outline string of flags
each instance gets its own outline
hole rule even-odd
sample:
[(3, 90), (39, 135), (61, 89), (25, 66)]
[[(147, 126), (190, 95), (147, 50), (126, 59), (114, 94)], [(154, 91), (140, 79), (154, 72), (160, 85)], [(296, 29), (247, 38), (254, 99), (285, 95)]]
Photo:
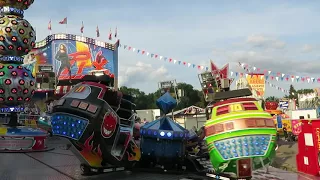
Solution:
[[(199, 70), (204, 70), (208, 71), (209, 69), (209, 67), (207, 67), (190, 63), (184, 61), (180, 61), (175, 59), (164, 56), (158, 55), (160, 54), (151, 53), (145, 50), (138, 49), (128, 45), (124, 45), (120, 44), (120, 47), (123, 47), (123, 49), (134, 52), (141, 55), (145, 55), (151, 58), (156, 59), (167, 61), (171, 63), (172, 63), (185, 66), (188, 67), (196, 68)], [(266, 84), (270, 85), (269, 86), (285, 93), (288, 93), (289, 91), (283, 88), (278, 86), (271, 83), (266, 79)], [(246, 77), (250, 74), (246, 73), (242, 73), (238, 72), (230, 71), (230, 75), (232, 76), (241, 77), (245, 76)], [(261, 76), (262, 79), (265, 76)], [(253, 75), (252, 73), (251, 75)]]
[(276, 89), (284, 93), (289, 93), (289, 90), (283, 88), (273, 84), (268, 81), (265, 81), (266, 83), (267, 84), (271, 87)]
[(207, 67), (200, 65), (195, 64), (184, 61), (177, 60), (172, 58), (160, 55), (155, 53), (151, 53), (145, 50), (139, 49), (133, 47), (128, 45), (124, 45), (120, 44), (120, 46), (121, 48), (123, 45), (123, 49), (134, 52), (141, 55), (145, 55), (151, 58), (166, 61), (175, 64), (181, 65), (185, 66), (189, 68), (197, 68), (199, 70), (203, 70), (208, 71), (209, 69), (209, 67)]
[(272, 70), (262, 69), (255, 66), (252, 66), (248, 64), (239, 62), (240, 66), (245, 70), (248, 72), (263, 74), (266, 80), (285, 81), (297, 82), (314, 83), (320, 83), (320, 78), (306, 76), (290, 75), (285, 73), (270, 71)]

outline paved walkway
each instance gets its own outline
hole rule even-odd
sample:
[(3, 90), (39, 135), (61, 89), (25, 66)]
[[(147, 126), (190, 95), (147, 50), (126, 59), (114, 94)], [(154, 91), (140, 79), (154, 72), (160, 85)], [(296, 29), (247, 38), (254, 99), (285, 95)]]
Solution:
[[(56, 140), (52, 139), (47, 142), (56, 149), (48, 152), (34, 153), (0, 153), (0, 180), (76, 180), (96, 179), (129, 180), (171, 180), (194, 179), (204, 179), (202, 178), (194, 178), (194, 176), (188, 178), (186, 175), (174, 175), (142, 173), (137, 173), (123, 172), (86, 177), (82, 176), (79, 168), (80, 164), (77, 158), (73, 155), (71, 151), (65, 149), (66, 142), (62, 140)], [(254, 172), (253, 180), (297, 180), (295, 179), (304, 180), (314, 180), (308, 177), (278, 169), (270, 167), (267, 175), (262, 169)]]

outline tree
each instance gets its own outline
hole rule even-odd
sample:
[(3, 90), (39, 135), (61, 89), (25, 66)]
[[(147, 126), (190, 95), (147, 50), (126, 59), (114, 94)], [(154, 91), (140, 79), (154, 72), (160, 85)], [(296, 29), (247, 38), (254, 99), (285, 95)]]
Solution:
[(289, 90), (289, 94), (288, 98), (291, 99), (297, 99), (297, 93), (295, 89), (291, 83)]
[(192, 85), (185, 83), (178, 83), (177, 88), (178, 89), (182, 89), (180, 90), (184, 91), (184, 96), (180, 98), (180, 101), (176, 109), (181, 109), (194, 105), (201, 106), (205, 105), (200, 101), (203, 99), (202, 94), (201, 97), (199, 91), (194, 89)]
[(274, 96), (270, 96), (266, 98), (266, 101), (279, 102), (279, 98), (278, 98)]
[(129, 88), (125, 86), (121, 86), (123, 87), (120, 87), (120, 91), (124, 94), (125, 94), (129, 95), (133, 97), (133, 103), (137, 104), (136, 105), (136, 108), (137, 110), (142, 109), (151, 109), (151, 107), (154, 107), (155, 103), (153, 96), (153, 94), (149, 94), (147, 95), (143, 92), (138, 89), (134, 88)]

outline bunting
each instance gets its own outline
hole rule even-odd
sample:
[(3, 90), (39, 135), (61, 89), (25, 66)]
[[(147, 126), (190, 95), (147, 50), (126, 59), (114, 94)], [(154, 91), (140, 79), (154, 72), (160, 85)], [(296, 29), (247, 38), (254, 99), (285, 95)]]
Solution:
[(279, 72), (275, 72), (270, 70), (258, 68), (259, 67), (249, 65), (249, 64), (239, 62), (239, 64), (246, 72), (259, 73), (263, 73), (267, 79), (274, 81), (288, 81), (292, 82), (311, 83), (320, 83), (320, 77), (315, 77), (303, 76), (295, 75)]
[(185, 61), (178, 60), (168, 57), (164, 56), (154, 53), (149, 52), (145, 50), (137, 49), (131, 46), (127, 45), (120, 45), (124, 50), (133, 51), (131, 52), (136, 52), (138, 54), (147, 56), (151, 58), (160, 60), (167, 61), (170, 63), (176, 64), (184, 66), (188, 68), (196, 68), (201, 71), (209, 71), (209, 67), (208, 67), (201, 65), (196, 64)]
[[(178, 60), (168, 57), (146, 51), (147, 50), (138, 49), (128, 45), (124, 45), (120, 44), (120, 47), (123, 47), (124, 50), (129, 50), (127, 51), (135, 52), (138, 54), (147, 56), (151, 58), (160, 60), (167, 61), (171, 63), (184, 66), (188, 68), (196, 68), (199, 70), (203, 70), (207, 71), (214, 70), (218, 70), (218, 68), (214, 66), (213, 67), (211, 62), (211, 69), (208, 67), (187, 62), (185, 61)], [(254, 75), (254, 73), (249, 73), (249, 66), (245, 64), (239, 62), (239, 66), (241, 66), (247, 73), (238, 72), (229, 70), (225, 67), (224, 67), (219, 71), (224, 70), (228, 75), (228, 70), (232, 78), (233, 77), (246, 77), (250, 75)], [(270, 71), (271, 72), (266, 71), (265, 75), (260, 77), (264, 77), (266, 81), (266, 85), (267, 84), (271, 87), (276, 89), (284, 93), (289, 93), (289, 90), (283, 88), (273, 84), (266, 80), (283, 80), (283, 78), (279, 78), (278, 76), (271, 77), (272, 72)], [(256, 71), (259, 68), (255, 68)]]

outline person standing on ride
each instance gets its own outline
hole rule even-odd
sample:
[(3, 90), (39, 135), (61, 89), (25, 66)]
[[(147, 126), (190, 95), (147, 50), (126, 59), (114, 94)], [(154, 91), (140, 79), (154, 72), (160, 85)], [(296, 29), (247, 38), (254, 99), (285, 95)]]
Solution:
[(69, 72), (69, 77), (71, 80), (71, 66), (70, 61), (72, 58), (68, 56), (67, 48), (65, 44), (60, 44), (59, 47), (59, 49), (56, 54), (55, 59), (61, 62), (61, 63), (57, 76), (57, 78), (59, 78), (62, 72), (65, 68), (67, 68)]

